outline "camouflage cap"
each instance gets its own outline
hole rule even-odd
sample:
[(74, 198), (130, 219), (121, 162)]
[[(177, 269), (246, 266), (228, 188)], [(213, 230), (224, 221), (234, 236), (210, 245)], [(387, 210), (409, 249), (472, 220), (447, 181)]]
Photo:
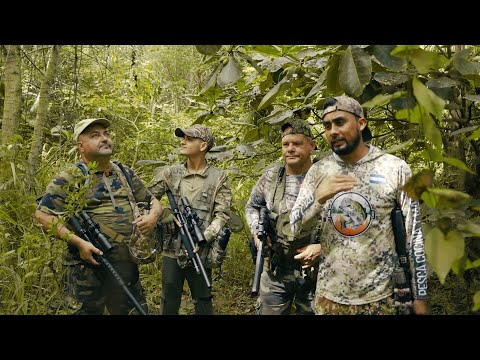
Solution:
[(175, 131), (175, 135), (182, 138), (186, 135), (192, 137), (199, 138), (204, 141), (208, 144), (208, 152), (214, 145), (214, 137), (212, 133), (205, 125), (196, 124), (186, 129), (176, 128)]
[[(282, 137), (283, 137), (290, 134), (303, 134), (311, 139), (313, 139), (313, 137), (310, 124), (309, 125), (306, 121), (299, 119), (291, 119), (284, 123), (281, 128), (282, 133)], [(288, 130), (287, 131), (288, 128), (292, 128)]]
[(100, 124), (107, 128), (111, 125), (110, 121), (105, 118), (91, 118), (89, 119), (85, 119), (81, 120), (75, 125), (73, 135), (73, 139), (75, 143), (78, 141), (78, 138), (81, 133), (89, 126), (96, 123)]
[[(365, 118), (364, 114), (363, 109), (359, 102), (352, 98), (347, 96), (342, 96), (334, 97), (337, 103), (330, 105), (323, 109), (323, 111), (321, 115), (321, 119), (323, 119), (325, 115), (335, 111), (345, 111), (353, 114), (361, 118)], [(372, 134), (367, 125), (362, 131), (362, 135), (363, 141), (370, 141), (372, 138)]]

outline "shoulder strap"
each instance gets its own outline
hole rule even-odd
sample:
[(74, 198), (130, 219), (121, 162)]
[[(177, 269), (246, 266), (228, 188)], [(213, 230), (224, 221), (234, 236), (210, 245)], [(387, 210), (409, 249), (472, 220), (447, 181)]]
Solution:
[(130, 188), (133, 194), (135, 191), (130, 174), (121, 163), (117, 161), (113, 161), (113, 163), (115, 163), (120, 168), (124, 175)]
[(268, 202), (272, 203), (272, 211), (278, 214), (278, 209), (280, 201), (283, 198), (285, 190), (285, 180), (286, 176), (284, 176), (285, 172), (285, 166), (282, 164), (278, 164), (273, 171), (272, 177), (272, 181), (275, 181), (275, 185), (270, 187), (269, 197), (267, 201)]

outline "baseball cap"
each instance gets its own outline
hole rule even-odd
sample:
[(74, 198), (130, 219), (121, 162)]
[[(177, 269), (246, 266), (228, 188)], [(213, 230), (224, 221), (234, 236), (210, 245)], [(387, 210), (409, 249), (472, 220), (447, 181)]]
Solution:
[[(286, 135), (293, 134), (303, 134), (311, 139), (313, 139), (312, 130), (311, 132), (311, 127), (307, 122), (300, 119), (291, 119), (284, 123), (281, 128), (282, 133), (282, 137)], [(286, 132), (287, 128), (291, 128), (291, 129)]]
[(208, 147), (207, 151), (211, 149), (214, 145), (214, 137), (212, 133), (206, 126), (200, 124), (196, 124), (186, 129), (176, 128), (175, 131), (175, 135), (182, 138), (186, 135), (192, 137), (199, 138), (207, 143)]
[(110, 121), (105, 118), (91, 118), (89, 119), (84, 119), (79, 121), (75, 126), (73, 134), (73, 139), (75, 143), (78, 141), (78, 138), (81, 133), (89, 126), (96, 123), (100, 124), (107, 128), (110, 126)]
[[(347, 96), (342, 95), (334, 98), (337, 102), (332, 105), (328, 106), (322, 112), (321, 118), (322, 120), (326, 114), (336, 111), (345, 111), (353, 114), (361, 118), (365, 118), (363, 110), (359, 102), (352, 98)], [(362, 136), (364, 142), (372, 140), (372, 134), (367, 125), (362, 131)]]

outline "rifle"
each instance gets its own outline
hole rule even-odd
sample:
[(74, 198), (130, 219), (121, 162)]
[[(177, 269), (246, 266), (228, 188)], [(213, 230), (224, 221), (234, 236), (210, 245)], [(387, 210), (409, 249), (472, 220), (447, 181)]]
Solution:
[(195, 242), (190, 233), (186, 218), (183, 213), (179, 210), (178, 206), (170, 189), (167, 189), (166, 192), (172, 211), (177, 221), (177, 225), (179, 226), (182, 243), (186, 251), (187, 251), (188, 259), (192, 261), (194, 267), (197, 274), (201, 273), (206, 283), (208, 288), (211, 288), (212, 286), (198, 253), (194, 252)]
[(203, 246), (207, 244), (206, 240), (203, 233), (199, 227), (200, 220), (197, 213), (192, 209), (190, 204), (187, 198), (181, 195), (181, 201), (183, 205), (184, 209), (184, 213), (187, 223), (190, 234), (194, 234), (194, 241), (200, 245), (198, 246)]
[[(112, 248), (107, 236), (100, 231), (98, 224), (95, 223), (85, 211), (81, 211), (80, 215), (83, 221), (83, 225), (81, 219), (73, 215), (68, 221), (68, 223), (79, 237), (91, 243), (105, 254), (109, 252)], [(147, 315), (145, 311), (126, 285), (124, 281), (112, 265), (104, 255), (99, 255), (93, 254), (94, 258), (105, 266), (105, 267), (112, 275), (134, 305), (138, 312), (142, 315)]]
[[(268, 226), (267, 223), (269, 220), (267, 217), (267, 209), (264, 205), (260, 209), (260, 213), (259, 217), (258, 226), (257, 236), (260, 242), (260, 246), (256, 253), (255, 265), (255, 269), (252, 287), (251, 291), (251, 295), (254, 296), (258, 295), (260, 287), (260, 278), (263, 271), (264, 263), (265, 252), (265, 248), (267, 244), (266, 235), (267, 237), (267, 230)], [(253, 242), (253, 248), (255, 245)], [(253, 257), (253, 250), (252, 255)]]
[(397, 314), (398, 315), (413, 315), (413, 299), (411, 287), (411, 274), (409, 264), (409, 260), (406, 251), (406, 234), (404, 220), (402, 211), (397, 202), (395, 206), (392, 210), (391, 215), (396, 250), (398, 257), (398, 263), (395, 268), (394, 275), (395, 284), (394, 291), (394, 302)]

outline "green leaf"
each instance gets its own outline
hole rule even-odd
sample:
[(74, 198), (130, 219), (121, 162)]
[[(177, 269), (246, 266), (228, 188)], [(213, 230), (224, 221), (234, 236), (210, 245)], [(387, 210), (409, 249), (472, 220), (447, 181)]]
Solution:
[(432, 187), (427, 189), (421, 197), (424, 201), (428, 201), (422, 197), (426, 192), (435, 198), (434, 205), (436, 206), (431, 206), (428, 204), (431, 208), (445, 209), (457, 207), (466, 204), (471, 198), (471, 196), (463, 192), (451, 189), (445, 188)]
[(204, 55), (213, 55), (223, 46), (219, 45), (195, 45), (196, 50), (200, 53)]
[(262, 120), (269, 124), (274, 124), (282, 121), (293, 116), (293, 111), (291, 110), (281, 110), (272, 115), (259, 120)]
[(421, 49), (416, 45), (415, 46), (407, 45), (401, 45), (392, 50), (391, 54), (411, 61), (419, 73), (423, 74), (428, 72), (430, 69), (437, 70), (443, 67), (448, 63), (448, 59), (437, 53), (428, 51)]
[(476, 311), (480, 310), (480, 290), (474, 294), (473, 300), (474, 304), (472, 308), (472, 311)]
[(217, 79), (217, 84), (223, 87), (229, 86), (233, 84), (241, 78), (242, 78), (243, 74), (242, 70), (237, 61), (233, 56), (229, 56), (228, 64), (223, 68)]
[(450, 157), (444, 157), (443, 161), (460, 169), (463, 170), (472, 174), (475, 174), (475, 172), (470, 169), (462, 160), (456, 158)]
[(361, 95), (366, 85), (370, 82), (372, 69), (371, 57), (360, 48), (355, 46), (350, 46), (344, 54), (340, 55), (338, 80), (341, 87), (347, 95), (357, 97)]
[(256, 174), (262, 174), (264, 172), (265, 168), (266, 159), (264, 158), (263, 158), (258, 161), (253, 170), (253, 173)]
[(281, 55), (282, 51), (280, 50), (282, 49), (277, 46), (269, 45), (256, 45), (252, 46), (252, 49), (257, 52), (269, 55), (277, 56)]
[(443, 111), (445, 104), (445, 100), (439, 97), (425, 86), (418, 78), (414, 77), (413, 80), (413, 92), (415, 97), (420, 105), (425, 108), (427, 112), (432, 113), (437, 119), (441, 119)]
[(480, 73), (480, 63), (468, 60), (471, 50), (469, 49), (464, 49), (454, 55), (453, 60), (453, 64), (456, 69), (463, 75), (474, 75)]
[(262, 132), (261, 134), (260, 128), (257, 127), (253, 129), (247, 131), (244, 136), (243, 141), (248, 143), (249, 142), (254, 142), (252, 141), (258, 140), (263, 137)]
[(399, 91), (392, 94), (380, 94), (376, 96), (372, 99), (362, 104), (362, 107), (368, 108), (370, 109), (377, 106), (382, 106), (388, 103), (393, 99), (397, 98), (407, 93), (405, 92), (407, 91)]
[(480, 129), (476, 129), (478, 130), (474, 131), (471, 135), (466, 138), (466, 140), (476, 140), (480, 138)]
[(472, 101), (476, 102), (480, 102), (480, 95), (467, 95), (463, 98), (465, 98)]
[(328, 66), (326, 82), (328, 92), (332, 94), (339, 94), (342, 90), (338, 80), (338, 79), (340, 56), (336, 54), (335, 54), (330, 57), (330, 58), (328, 62), (329, 66)]
[(313, 88), (311, 89), (305, 98), (305, 100), (314, 95), (323, 88), (325, 87), (324, 83), (327, 77), (327, 71), (323, 71), (319, 77)]
[(471, 236), (480, 237), (480, 224), (474, 223), (469, 220), (467, 220), (466, 223), (458, 225), (458, 229)]
[(414, 124), (420, 124), (421, 122), (422, 116), (422, 112), (420, 106), (417, 104), (416, 106), (412, 108), (408, 108), (397, 111), (396, 116), (397, 119), (405, 119)]
[(280, 82), (275, 85), (262, 99), (259, 105), (257, 110), (261, 110), (267, 107), (274, 101), (276, 97), (280, 95), (286, 90), (286, 86), (288, 86), (287, 79), (283, 78)]
[(426, 84), (425, 85), (429, 88), (450, 88), (454, 86), (458, 86), (459, 82), (445, 76), (441, 76), (443, 77), (428, 80)]
[(402, 74), (394, 73), (376, 72), (373, 78), (381, 84), (387, 86), (402, 84), (408, 81), (409, 79), (408, 75)]
[(422, 123), (426, 138), (438, 149), (442, 149), (442, 136), (435, 123), (429, 114), (425, 114), (422, 118)]
[(395, 71), (402, 71), (406, 66), (407, 62), (403, 59), (391, 55), (391, 51), (397, 46), (393, 45), (376, 45), (372, 47), (372, 52), (375, 57), (383, 66)]
[(211, 88), (214, 87), (217, 82), (217, 77), (219, 73), (222, 69), (223, 64), (219, 64), (214, 70), (207, 78), (202, 87), (200, 94), (204, 93)]
[(438, 276), (441, 284), (444, 284), (447, 275), (455, 261), (461, 258), (464, 254), (464, 240), (462, 234), (457, 230), (453, 230), (448, 233), (446, 237), (442, 231), (438, 228), (435, 228), (426, 234), (425, 241), (425, 249), (427, 257), (433, 269)]
[(467, 127), (464, 128), (461, 128), (452, 132), (451, 131), (451, 135), (455, 135), (460, 134), (467, 132), (469, 132), (477, 129), (480, 127), (477, 125), (473, 126)]
[(385, 150), (385, 151), (383, 152), (392, 154), (394, 153), (405, 148), (411, 144), (414, 140), (415, 139), (411, 139), (404, 142), (402, 143), (394, 146), (390, 148)]

